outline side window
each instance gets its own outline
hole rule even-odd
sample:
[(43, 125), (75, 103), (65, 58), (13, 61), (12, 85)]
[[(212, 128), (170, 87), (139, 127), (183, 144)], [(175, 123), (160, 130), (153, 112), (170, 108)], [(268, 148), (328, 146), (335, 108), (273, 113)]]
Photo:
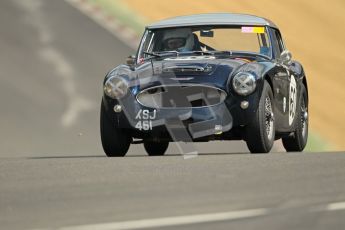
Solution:
[(284, 51), (285, 50), (284, 43), (283, 43), (281, 35), (279, 31), (278, 30), (274, 30), (275, 32), (279, 47), (280, 51), (280, 53)]
[(275, 29), (271, 29), (273, 30), (272, 36), (273, 34), (273, 39), (272, 44), (273, 42), (272, 46), (273, 44), (274, 53), (276, 58), (280, 57), (280, 55), (285, 49), (281, 36), (279, 31)]
[(145, 58), (148, 56), (143, 53), (144, 51), (149, 52), (153, 51), (152, 50), (152, 42), (154, 38), (155, 34), (154, 32), (150, 31), (146, 34), (145, 40), (142, 46), (141, 51), (139, 58)]

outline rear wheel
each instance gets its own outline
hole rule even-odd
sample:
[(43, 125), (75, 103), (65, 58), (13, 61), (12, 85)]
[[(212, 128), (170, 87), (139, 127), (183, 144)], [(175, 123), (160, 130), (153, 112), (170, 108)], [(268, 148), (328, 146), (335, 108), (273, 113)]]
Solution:
[(160, 156), (164, 155), (169, 145), (169, 142), (161, 142), (145, 141), (144, 143), (144, 147), (149, 156)]
[(120, 129), (116, 128), (112, 122), (111, 122), (106, 114), (104, 106), (102, 101), (101, 107), (100, 124), (101, 139), (103, 148), (103, 149), (105, 153), (108, 157), (124, 157), (127, 152), (131, 143), (132, 139), (128, 134), (124, 132)]
[(282, 141), (283, 145), (287, 152), (293, 152), (291, 151), (299, 152), (303, 151), (307, 143), (308, 135), (308, 96), (304, 85), (302, 85), (301, 90), (298, 109), (296, 124), (296, 129), (291, 136), (285, 137), (282, 138)]
[(269, 84), (265, 81), (258, 108), (255, 115), (253, 120), (246, 128), (246, 140), (247, 146), (251, 153), (268, 153), (272, 148), (274, 142), (275, 136), (275, 127), (273, 103), (273, 95), (272, 90)]

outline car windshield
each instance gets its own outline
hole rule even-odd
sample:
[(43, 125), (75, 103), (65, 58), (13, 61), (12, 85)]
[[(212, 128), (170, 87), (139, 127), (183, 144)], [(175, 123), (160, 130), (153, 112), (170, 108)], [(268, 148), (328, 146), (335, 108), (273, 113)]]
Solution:
[(147, 30), (144, 37), (139, 55), (139, 58), (145, 58), (149, 56), (149, 53), (160, 54), (158, 53), (170, 52), (189, 53), (194, 51), (198, 51), (201, 53), (209, 51), (213, 52), (220, 51), (244, 52), (260, 54), (271, 58), (271, 52), (269, 38), (266, 27), (250, 26), (238, 26), (234, 27), (216, 26), (206, 26), (200, 27), (190, 27)]

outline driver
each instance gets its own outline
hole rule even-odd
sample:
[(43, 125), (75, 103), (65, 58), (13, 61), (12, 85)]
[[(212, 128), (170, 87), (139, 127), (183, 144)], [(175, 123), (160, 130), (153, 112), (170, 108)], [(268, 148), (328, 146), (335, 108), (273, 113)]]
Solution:
[(163, 37), (163, 46), (165, 51), (177, 51), (181, 52), (192, 51), (194, 46), (194, 37), (191, 29), (187, 28), (178, 28), (180, 29), (175, 29), (166, 31)]

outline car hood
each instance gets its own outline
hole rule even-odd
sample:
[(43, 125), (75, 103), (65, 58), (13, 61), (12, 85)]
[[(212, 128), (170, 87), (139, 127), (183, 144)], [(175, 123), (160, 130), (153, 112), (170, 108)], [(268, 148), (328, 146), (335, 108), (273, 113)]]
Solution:
[(155, 85), (172, 84), (209, 84), (220, 88), (225, 89), (229, 78), (234, 72), (242, 66), (248, 63), (249, 61), (241, 59), (218, 59), (214, 57), (207, 56), (203, 57), (198, 56), (196, 57), (185, 57), (167, 58), (163, 60), (148, 62), (144, 63), (136, 69), (136, 77), (140, 82), (141, 88), (147, 88)]

